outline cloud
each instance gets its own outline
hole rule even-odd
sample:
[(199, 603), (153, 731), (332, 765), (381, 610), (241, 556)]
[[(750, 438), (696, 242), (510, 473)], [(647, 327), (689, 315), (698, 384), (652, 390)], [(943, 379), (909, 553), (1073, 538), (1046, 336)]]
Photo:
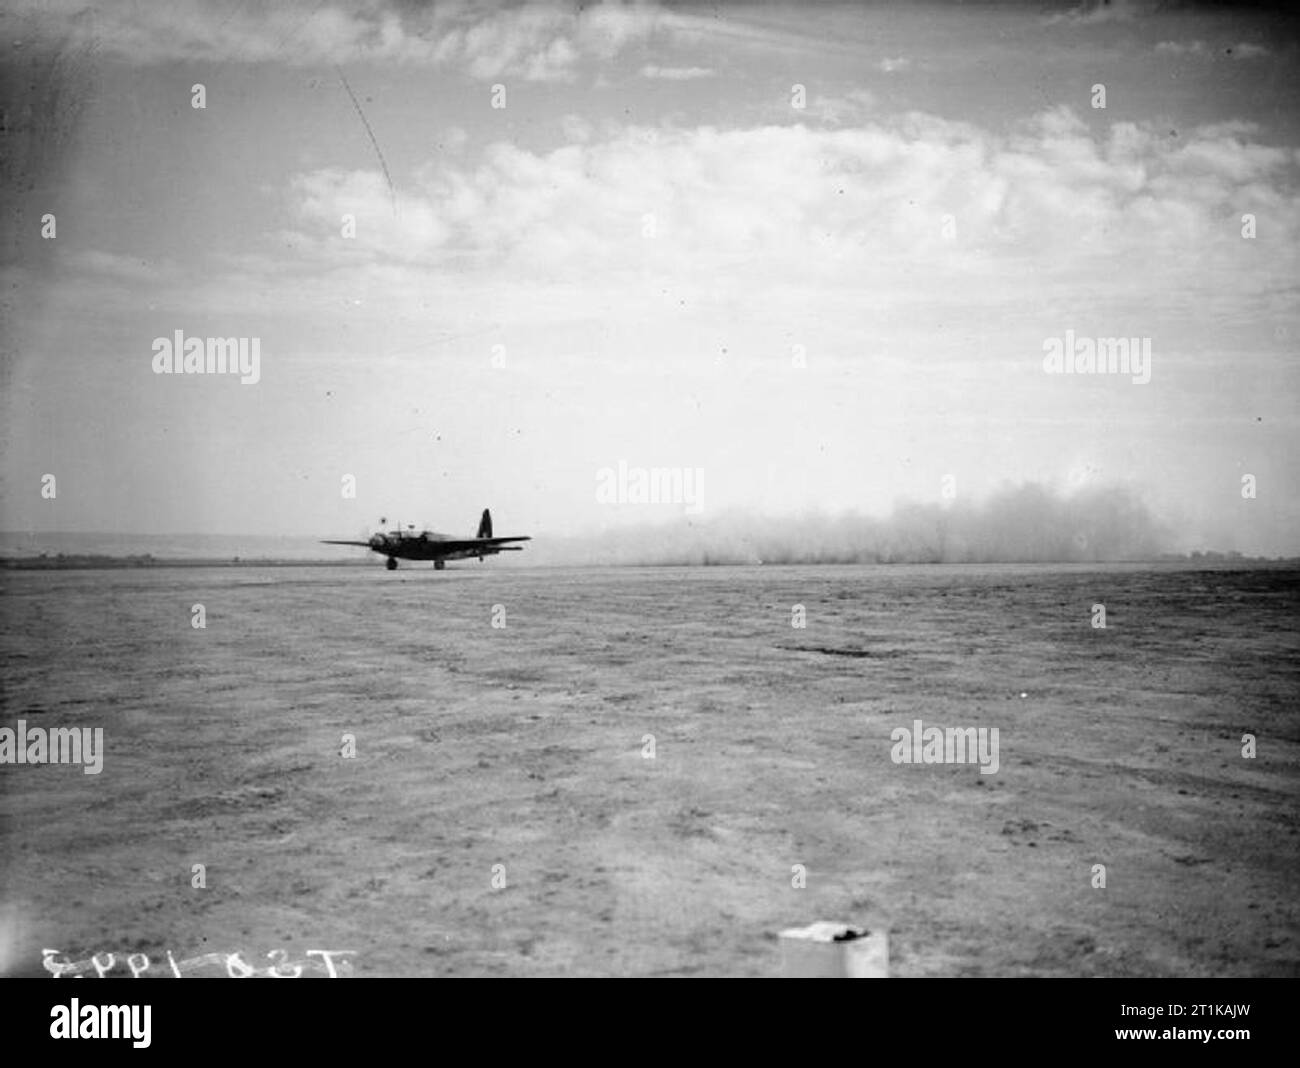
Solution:
[[(399, 219), (378, 173), (323, 170), (297, 176), (290, 189), (304, 249), (329, 234), (328, 247), (312, 251), (327, 263), (432, 266), (453, 261), (463, 267), (567, 283), (596, 278), (604, 285), (658, 276), (701, 281), (718, 275), (775, 292), (803, 285), (912, 301), (918, 275), (932, 292), (959, 282), (967, 300), (1004, 299), (1008, 276), (1037, 290), (1130, 296), (1143, 292), (1261, 297), (1300, 265), (1300, 214), (1294, 154), (1259, 142), (1249, 123), (1221, 123), (1186, 130), (1174, 140), (1161, 125), (1120, 122), (1095, 132), (1073, 111), (1060, 106), (1000, 132), (916, 112), (824, 128), (804, 122), (733, 129), (614, 126), (597, 135), (586, 125), (569, 123), (567, 143), (547, 152), (505, 143), (490, 144), (475, 163), (442, 156), (399, 184)], [(1271, 268), (1261, 275), (1251, 242), (1241, 241), (1239, 216), (1249, 210), (1269, 218)], [(358, 239), (350, 244), (334, 238), (344, 211), (358, 218)], [(949, 216), (956, 235), (943, 233)]]
[(737, 511), (702, 522), (613, 529), (596, 538), (552, 540), (534, 547), (533, 562), (540, 564), (696, 565), (805, 564), (1084, 562), (1147, 560), (1170, 548), (1170, 533), (1133, 491), (1119, 486), (1090, 487), (1065, 496), (1033, 482), (1001, 489), (981, 503), (954, 505), (900, 503), (888, 517), (880, 519), (857, 514), (771, 518)]
[(1176, 56), (1191, 55), (1203, 55), (1207, 53), (1205, 43), (1199, 39), (1185, 43), (1170, 41), (1160, 41), (1155, 48), (1156, 53), (1168, 54)]
[(1247, 42), (1243, 42), (1231, 47), (1231, 53), (1234, 59), (1243, 60), (1263, 57), (1271, 54), (1270, 50), (1265, 47)]
[(1227, 56), (1237, 60), (1260, 58), (1271, 54), (1270, 50), (1263, 46), (1246, 42), (1224, 46), (1217, 54), (1203, 41), (1198, 39), (1188, 42), (1160, 41), (1155, 48), (1156, 53), (1177, 56), (1193, 56), (1213, 59), (1217, 55)]
[(897, 57), (895, 58), (884, 58), (877, 65), (878, 69), (884, 73), (893, 73), (899, 71), (908, 69), (911, 65), (910, 59), (903, 57)]
[(838, 96), (820, 95), (809, 101), (804, 115), (835, 125), (855, 124), (862, 121), (876, 106), (876, 95), (866, 89), (855, 89)]
[[(434, 253), (446, 243), (451, 228), (427, 197), (398, 195), (398, 220), (392, 217), (390, 190), (383, 176), (375, 172), (328, 168), (294, 177), (291, 182), (291, 195), (297, 216), (318, 226), (318, 232), (328, 229), (364, 253), (411, 259)], [(388, 202), (390, 223), (379, 225), (374, 210), (380, 200)], [(345, 216), (356, 221), (356, 238), (342, 238)]]
[(704, 78), (714, 77), (716, 73), (712, 68), (692, 67), (665, 67), (653, 65), (645, 65), (640, 69), (640, 74), (643, 78), (677, 81), (694, 80)]
[(80, 0), (15, 0), (8, 13), (37, 36), (58, 44), (86, 47), (139, 66), (178, 60), (247, 63), (271, 62), (301, 66), (361, 63), (391, 63), (460, 69), (476, 79), (514, 78), (542, 82), (571, 81), (584, 59), (607, 60), (651, 33), (666, 17), (655, 4), (613, 2), (582, 7), (552, 3), (456, 2), (416, 5), (383, 0), (278, 3), (273, 5), (216, 5), (199, 0), (158, 0), (129, 4), (93, 5)]
[(1095, 25), (1110, 22), (1127, 22), (1139, 16), (1149, 14), (1155, 9), (1156, 5), (1152, 0), (1145, 2), (1138, 0), (1095, 0), (1082, 3), (1068, 11), (1051, 15), (1043, 21), (1049, 25), (1063, 22), (1070, 25)]
[(590, 140), (594, 131), (594, 127), (587, 119), (575, 114), (565, 114), (561, 120), (561, 126), (566, 140), (571, 142), (584, 143)]

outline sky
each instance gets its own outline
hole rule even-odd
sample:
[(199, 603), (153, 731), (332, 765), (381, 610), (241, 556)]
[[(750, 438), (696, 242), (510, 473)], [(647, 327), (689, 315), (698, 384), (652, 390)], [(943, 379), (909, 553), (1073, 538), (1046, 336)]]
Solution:
[[(1294, 18), (1250, 9), (1155, 4), (656, 5), (337, 2), (7, 0), (1, 19), (5, 235), (0, 239), (0, 526), (6, 530), (357, 536), (386, 518), (466, 535), (491, 505), (498, 533), (563, 538), (644, 523), (700, 524), (722, 515), (785, 525), (807, 515), (881, 517), (912, 505), (954, 507), (1015, 498), (1018, 486), (1084, 502), (1120, 492), (1156, 516), (1174, 548), (1300, 555), (1300, 474), (1297, 470), (1300, 52)], [(156, 373), (155, 339), (257, 338), (258, 376)], [(1147, 339), (1149, 381), (1132, 374), (1048, 373), (1044, 353), (1071, 337)], [(687, 472), (697, 497), (644, 503), (609, 480), (619, 469)]]

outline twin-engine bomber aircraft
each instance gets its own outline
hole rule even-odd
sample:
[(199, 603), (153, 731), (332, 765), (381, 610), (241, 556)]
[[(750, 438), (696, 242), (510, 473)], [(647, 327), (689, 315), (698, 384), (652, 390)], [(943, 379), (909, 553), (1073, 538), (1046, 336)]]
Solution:
[[(531, 540), (529, 536), (493, 537), (490, 510), (484, 509), (475, 538), (460, 539), (430, 531), (415, 532), (412, 526), (406, 531), (399, 529), (374, 534), (368, 541), (323, 541), (322, 544), (345, 545), (364, 547), (387, 556), (386, 566), (389, 571), (397, 568), (397, 559), (420, 560), (432, 560), (436, 570), (444, 570), (446, 560), (478, 558), (481, 562), (485, 556), (505, 551), (521, 551), (523, 547), (506, 543)], [(385, 523), (386, 519), (381, 518), (380, 523)]]

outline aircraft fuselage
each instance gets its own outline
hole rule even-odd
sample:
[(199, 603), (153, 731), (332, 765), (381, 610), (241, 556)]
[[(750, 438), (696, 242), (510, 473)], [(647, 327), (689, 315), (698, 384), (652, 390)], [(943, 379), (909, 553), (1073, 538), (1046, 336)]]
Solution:
[(467, 545), (464, 540), (432, 532), (410, 533), (391, 532), (374, 534), (368, 543), (372, 550), (383, 555), (395, 558), (420, 561), (482, 558), (500, 550), (489, 545), (479, 548)]

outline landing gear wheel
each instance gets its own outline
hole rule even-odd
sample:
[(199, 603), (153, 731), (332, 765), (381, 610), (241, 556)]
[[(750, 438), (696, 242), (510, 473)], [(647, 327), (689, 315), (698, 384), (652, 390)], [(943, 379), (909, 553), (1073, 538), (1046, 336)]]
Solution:
[(434, 564), (435, 570), (441, 571), (445, 569), (445, 561), (437, 560)]
[(386, 561), (386, 568), (391, 571), (397, 569), (397, 562), (395, 558), (389, 557)]

